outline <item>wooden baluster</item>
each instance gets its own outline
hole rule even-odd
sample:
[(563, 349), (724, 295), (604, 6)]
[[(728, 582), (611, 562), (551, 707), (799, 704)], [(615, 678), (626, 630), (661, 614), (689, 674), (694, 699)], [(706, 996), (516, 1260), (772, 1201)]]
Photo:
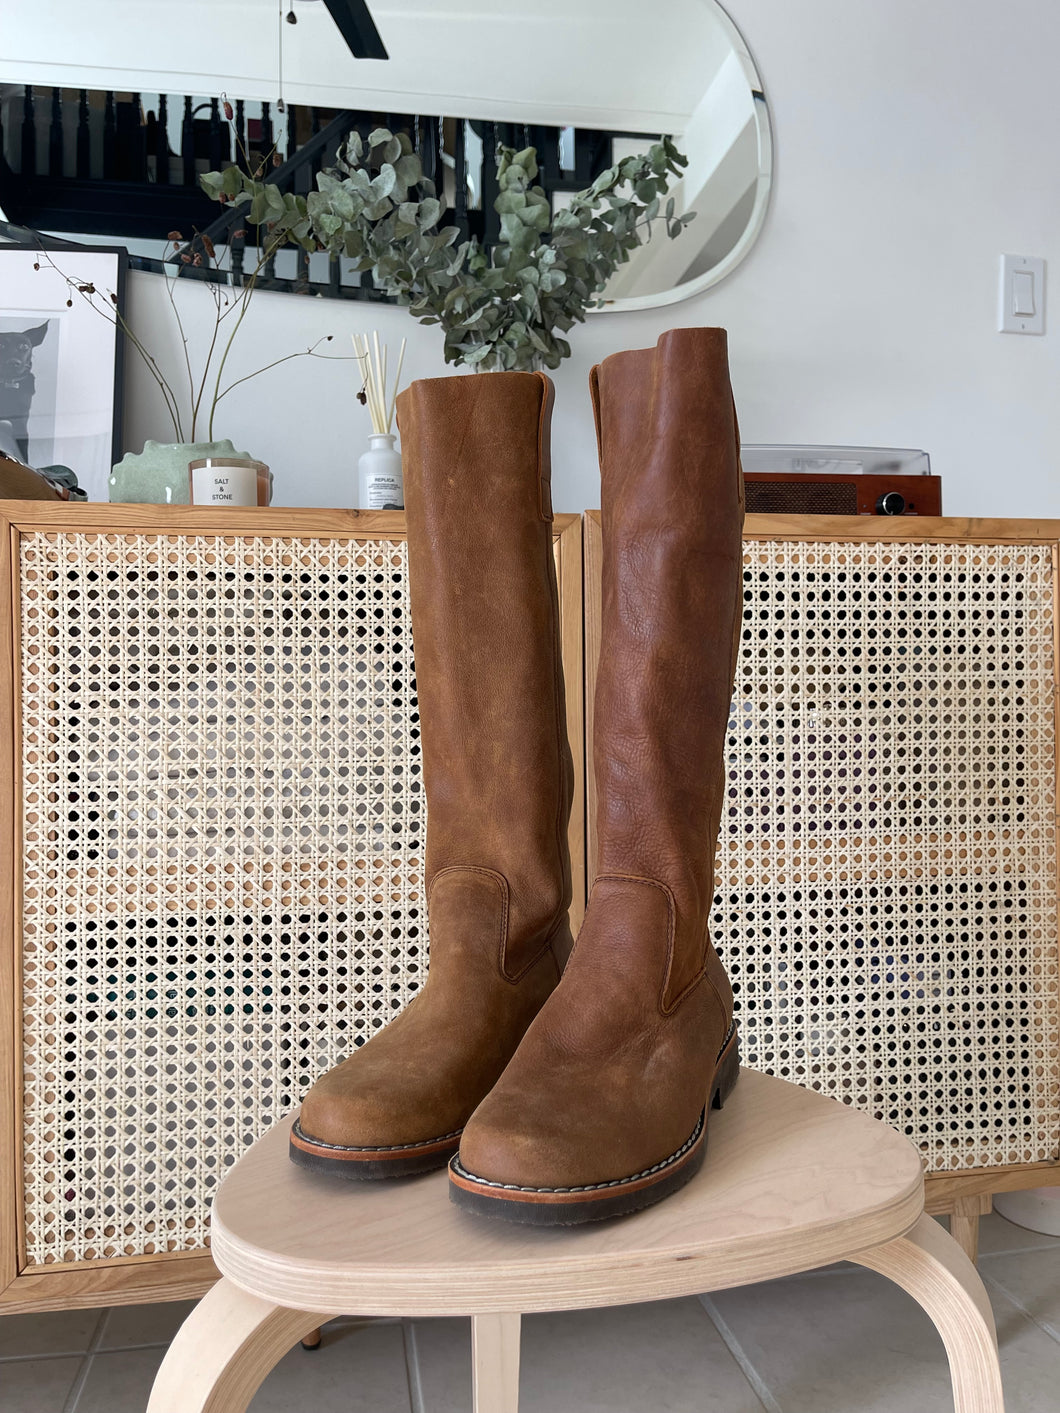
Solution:
[(298, 148), (298, 136), (297, 132), (300, 114), (300, 109), (289, 103), (287, 109), (287, 132), (286, 159), (291, 160)]
[[(295, 193), (305, 196), (315, 188), (314, 174), (311, 163), (303, 161), (296, 169), (293, 176), (292, 189)], [(297, 249), (297, 266), (296, 281), (299, 287), (308, 287), (310, 266), (309, 254), (299, 245)], [(319, 132), (321, 125), (319, 109), (314, 106), (311, 110), (311, 128), (314, 136)]]
[(113, 91), (106, 91), (105, 96), (103, 139), (103, 180), (115, 180), (117, 172), (116, 109)]
[(169, 144), (168, 139), (168, 106), (167, 95), (160, 93), (155, 138), (155, 181), (159, 184), (170, 184)]
[(208, 157), (210, 170), (216, 171), (225, 165), (228, 156), (227, 147), (227, 129), (222, 127), (220, 104), (219, 99), (213, 98), (210, 102)]
[(147, 134), (141, 93), (135, 91), (131, 96), (130, 116), (125, 135), (126, 146), (124, 177), (139, 184), (148, 181), (147, 150)]
[[(359, 273), (356, 298), (367, 300), (372, 300), (377, 298), (373, 279), (370, 269)], [(366, 149), (369, 135), (376, 125), (371, 119), (371, 115), (359, 110), (354, 127)]]
[[(271, 163), (271, 155), (274, 142), (273, 127), (271, 115), (271, 104), (262, 101), (261, 110), (260, 174), (263, 179), (268, 175)], [(265, 262), (260, 274), (265, 279), (274, 279), (276, 274), (276, 250), (274, 249)], [(263, 239), (265, 232), (260, 232)]]
[(26, 86), (24, 90), (21, 141), (20, 170), (23, 178), (35, 176), (36, 172), (36, 145), (35, 104), (32, 86)]
[(586, 129), (583, 134), (588, 144), (588, 174), (585, 178), (585, 185), (589, 184), (612, 164), (612, 139), (610, 134), (604, 131), (593, 129)]
[(76, 148), (76, 176), (80, 179), (89, 179), (92, 173), (91, 130), (91, 119), (88, 90), (82, 88), (79, 92), (78, 121)]
[(497, 148), (499, 142), (510, 147), (506, 132), (509, 126), (487, 122), (482, 124), (482, 139), (483, 149), (480, 179), (481, 207), (481, 231), (484, 244), (491, 248), (498, 243), (500, 234), (500, 217), (494, 209), (494, 203), (500, 193), (497, 175)]
[(465, 127), (465, 121), (458, 117), (455, 121), (455, 131), (453, 151), (454, 165), (454, 221), (465, 238), (469, 233), (469, 227), (467, 197), (467, 173)]
[(230, 259), (230, 267), (234, 278), (233, 283), (241, 285), (244, 272), (244, 260), (246, 245), (246, 231), (244, 226), (237, 226), (229, 230), (228, 240)]
[(235, 159), (238, 166), (244, 171), (248, 171), (246, 126), (245, 103), (243, 99), (237, 99), (235, 106), (234, 126), (235, 130), (236, 148)]
[(51, 118), (49, 133), (49, 177), (60, 179), (63, 175), (64, 164), (63, 102), (61, 87), (52, 87)]
[(575, 167), (573, 177), (579, 187), (588, 186), (609, 164), (611, 153), (611, 139), (609, 134), (596, 129), (576, 128), (574, 136)]
[(439, 160), (439, 120), (432, 116), (422, 116), (416, 121), (414, 146), (422, 164), (424, 177), (440, 187)]
[(539, 181), (546, 193), (551, 197), (562, 181), (559, 153), (559, 128), (540, 125), (535, 125), (528, 128), (526, 145), (533, 145), (538, 153)]
[(181, 151), (183, 170), (183, 186), (196, 186), (194, 113), (192, 97), (185, 95), (181, 139)]

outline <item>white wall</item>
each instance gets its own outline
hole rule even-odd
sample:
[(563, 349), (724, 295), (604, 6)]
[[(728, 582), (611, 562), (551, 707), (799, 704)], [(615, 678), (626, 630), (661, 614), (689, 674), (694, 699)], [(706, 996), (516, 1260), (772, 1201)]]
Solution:
[[(924, 447), (943, 477), (945, 510), (953, 514), (1060, 516), (1060, 302), (1048, 310), (1044, 338), (996, 333), (997, 265), (1002, 250), (1046, 257), (1051, 272), (1060, 272), (1060, 196), (1055, 151), (1060, 105), (1053, 80), (1054, 55), (1060, 50), (1060, 9), (1047, 0), (1010, 0), (1001, 14), (993, 0), (801, 0), (730, 0), (729, 7), (758, 61), (776, 128), (777, 172), (774, 199), (760, 242), (747, 260), (724, 284), (693, 301), (656, 312), (599, 315), (573, 334), (574, 354), (557, 375), (554, 470), (556, 508), (575, 511), (598, 503), (599, 491), (586, 377), (592, 363), (618, 349), (651, 344), (662, 330), (680, 324), (719, 324), (728, 327), (734, 387), (746, 441), (824, 441)], [(305, 362), (268, 375), (233, 394), (223, 430), (273, 465), (278, 503), (352, 504), (355, 461), (368, 426), (365, 413), (352, 399), (352, 366)], [(401, 310), (261, 294), (239, 357), (242, 370), (311, 341), (318, 333), (374, 325), (391, 342), (410, 335), (409, 377), (442, 374), (438, 330), (420, 328)], [(166, 428), (149, 410), (143, 373), (130, 368), (127, 438), (131, 446)], [(158, 287), (148, 275), (132, 279), (132, 315), (138, 326), (153, 326), (165, 316)]]

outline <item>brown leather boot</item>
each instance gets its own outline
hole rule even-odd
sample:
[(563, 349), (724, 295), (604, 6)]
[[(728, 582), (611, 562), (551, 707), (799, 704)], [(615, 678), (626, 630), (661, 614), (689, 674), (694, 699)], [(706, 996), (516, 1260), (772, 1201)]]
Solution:
[(703, 1163), (708, 1112), (723, 1101), (739, 1073), (732, 992), (708, 933), (715, 853), (726, 782), (723, 754), (740, 626), (743, 495), (724, 330), (690, 329), (664, 333), (655, 349), (617, 354), (591, 372), (602, 473), (603, 549), (602, 641), (594, 720), (599, 860), (587, 914), (561, 984), (531, 1027), (502, 1078), (472, 1116), (450, 1169), (450, 1197), (468, 1210), (541, 1225), (579, 1223), (638, 1210), (678, 1190)]
[(405, 467), (411, 606), (428, 815), (425, 881), (429, 906), (430, 966), (424, 989), (393, 1022), (311, 1088), (292, 1132), (291, 1157), (299, 1165), (351, 1178), (398, 1176), (443, 1166), (456, 1150), (464, 1123), (504, 1070), (528, 1026), (557, 983), (571, 946), (568, 918), (571, 890), (567, 832), (574, 780), (566, 729), (551, 521), (549, 438), (553, 385), (541, 374), (500, 373), (417, 381), (397, 400)]

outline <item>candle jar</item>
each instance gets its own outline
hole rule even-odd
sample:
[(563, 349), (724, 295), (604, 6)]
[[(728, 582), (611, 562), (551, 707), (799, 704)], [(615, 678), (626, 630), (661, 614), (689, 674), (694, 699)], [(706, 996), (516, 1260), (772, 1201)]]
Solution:
[(269, 467), (260, 461), (231, 457), (207, 457), (189, 462), (189, 499), (191, 504), (234, 507), (265, 506), (271, 504), (272, 476)]

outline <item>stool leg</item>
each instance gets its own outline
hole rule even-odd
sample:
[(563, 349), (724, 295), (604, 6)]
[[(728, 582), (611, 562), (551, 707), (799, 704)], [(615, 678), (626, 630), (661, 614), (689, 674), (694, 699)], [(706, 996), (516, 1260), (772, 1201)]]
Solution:
[(849, 1258), (886, 1276), (911, 1294), (931, 1317), (946, 1346), (953, 1389), (955, 1413), (1004, 1413), (1004, 1408), (994, 1320), (987, 1293), (975, 1267), (953, 1239), (931, 1218), (925, 1215), (902, 1237)]
[(473, 1413), (518, 1413), (521, 1316), (517, 1314), (492, 1314), (472, 1317)]
[(977, 1261), (980, 1217), (989, 1213), (992, 1209), (992, 1196), (977, 1194), (969, 1197), (959, 1197), (954, 1199), (950, 1213), (949, 1226), (950, 1234), (973, 1263)]
[(243, 1413), (265, 1377), (291, 1347), (321, 1324), (321, 1315), (284, 1308), (245, 1293), (224, 1278), (207, 1293), (184, 1322), (165, 1357), (154, 1382), (147, 1413)]

